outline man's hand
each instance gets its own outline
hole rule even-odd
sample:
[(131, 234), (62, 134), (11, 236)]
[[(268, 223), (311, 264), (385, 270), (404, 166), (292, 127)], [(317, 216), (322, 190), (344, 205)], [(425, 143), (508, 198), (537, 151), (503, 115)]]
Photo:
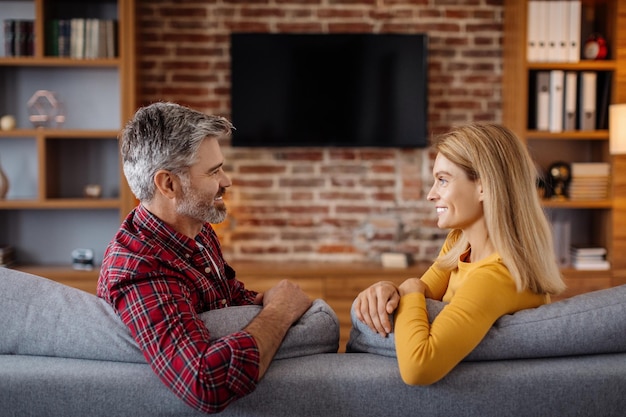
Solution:
[(273, 306), (280, 309), (285, 316), (290, 320), (289, 326), (299, 319), (310, 307), (312, 302), (306, 293), (304, 293), (298, 285), (287, 280), (283, 280), (263, 294), (263, 304), (264, 308), (269, 308)]
[(388, 316), (397, 308), (400, 298), (398, 290), (393, 282), (383, 281), (372, 285), (358, 295), (355, 301), (355, 312), (358, 319), (365, 323), (374, 331), (385, 337), (392, 331), (392, 326)]
[(248, 325), (244, 330), (248, 331), (254, 338), (257, 343), (260, 356), (259, 379), (264, 375), (289, 328), (312, 306), (312, 300), (302, 291), (299, 286), (287, 280), (283, 280), (267, 291), (257, 296), (255, 303), (263, 303), (263, 309)]

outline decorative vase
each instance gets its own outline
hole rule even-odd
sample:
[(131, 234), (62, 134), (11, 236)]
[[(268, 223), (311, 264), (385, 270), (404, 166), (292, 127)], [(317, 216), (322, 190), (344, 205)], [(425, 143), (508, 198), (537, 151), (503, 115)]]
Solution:
[(7, 177), (2, 169), (2, 167), (0, 164), (0, 199), (4, 199), (6, 196), (9, 189), (9, 182)]

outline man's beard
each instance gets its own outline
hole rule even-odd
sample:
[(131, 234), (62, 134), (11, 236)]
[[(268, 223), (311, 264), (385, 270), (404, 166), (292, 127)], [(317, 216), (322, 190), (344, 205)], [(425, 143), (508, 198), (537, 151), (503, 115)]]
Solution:
[[(227, 209), (222, 199), (216, 204), (214, 200), (202, 195), (194, 190), (187, 184), (183, 184), (183, 192), (184, 198), (176, 208), (177, 214), (186, 216), (202, 222), (207, 222), (213, 224), (221, 223), (227, 217)], [(225, 194), (225, 188), (219, 188), (218, 196)]]

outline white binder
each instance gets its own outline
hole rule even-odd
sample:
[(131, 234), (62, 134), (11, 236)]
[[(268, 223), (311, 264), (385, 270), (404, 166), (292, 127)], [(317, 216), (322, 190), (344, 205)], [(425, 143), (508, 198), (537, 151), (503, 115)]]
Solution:
[(580, 60), (581, 52), (581, 0), (569, 0), (568, 5), (569, 12), (568, 15), (569, 19), (568, 30), (568, 50), (567, 61), (572, 62), (577, 62)]
[[(549, 4), (547, 1), (537, 0), (530, 0), (534, 3), (532, 9), (529, 9), (529, 21), (528, 32), (530, 37), (536, 39), (536, 52), (532, 55), (536, 58), (533, 62), (543, 62), (548, 61), (548, 35), (549, 19), (548, 21)], [(534, 13), (531, 16), (530, 13)]]
[(559, 44), (561, 36), (563, 20), (563, 16), (561, 15), (560, 1), (543, 2), (547, 5), (547, 53), (546, 60), (554, 62), (562, 60), (560, 59)]
[(556, 13), (550, 15), (550, 25), (555, 27), (556, 39), (555, 56), (553, 60), (557, 62), (567, 62), (569, 59), (569, 50), (568, 46), (569, 42), (569, 26), (570, 22), (569, 17), (569, 0), (559, 0), (555, 2), (554, 11)]
[(547, 71), (541, 71), (537, 73), (536, 80), (536, 95), (535, 93), (536, 101), (535, 105), (536, 115), (536, 129), (542, 131), (548, 131), (550, 127), (549, 119), (550, 99), (550, 73)]
[(597, 73), (592, 71), (585, 71), (580, 74), (579, 87), (579, 92), (580, 96), (579, 103), (579, 130), (595, 130), (596, 126), (596, 100), (597, 78)]
[(549, 115), (549, 132), (562, 132), (563, 128), (563, 114), (564, 92), (564, 71), (560, 70), (550, 70), (550, 92)]
[(538, 29), (539, 18), (539, 14), (541, 10), (541, 1), (537, 0), (531, 0), (528, 2), (527, 29), (527, 62), (536, 62), (540, 61), (540, 52), (539, 48), (540, 36), (542, 35)]
[(563, 130), (570, 131), (576, 130), (577, 114), (578, 79), (578, 74), (574, 71), (565, 71), (564, 96), (563, 125)]

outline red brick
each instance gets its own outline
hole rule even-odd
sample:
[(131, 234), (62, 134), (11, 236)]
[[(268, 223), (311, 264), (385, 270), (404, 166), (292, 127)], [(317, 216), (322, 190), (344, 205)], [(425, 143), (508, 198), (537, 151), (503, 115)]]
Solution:
[(251, 165), (247, 165), (245, 166), (239, 166), (238, 172), (242, 174), (269, 174), (286, 173), (286, 166), (273, 166)]
[[(499, 121), (501, 117), (501, 58), (503, 8), (500, 0), (225, 0), (139, 0), (137, 34), (138, 106), (159, 100), (174, 100), (207, 113), (230, 116), (229, 35), (231, 31), (328, 33), (333, 32), (424, 33), (429, 34), (428, 119), (430, 136), (447, 131), (454, 124), (475, 121)], [(421, 163), (433, 164), (430, 150), (346, 149), (256, 149), (230, 148), (230, 140), (220, 142), (234, 185), (227, 195), (230, 219), (218, 229), (227, 257), (281, 260), (288, 256), (311, 260), (344, 259), (348, 256), (364, 259), (383, 250), (403, 248), (422, 259), (431, 259), (438, 253), (441, 240), (423, 234), (400, 243), (393, 241), (393, 232), (378, 229), (375, 240), (354, 246), (355, 231), (371, 217), (394, 209), (413, 229), (437, 231), (432, 203), (425, 201), (425, 194), (432, 180), (429, 169), (422, 169)], [(316, 228), (323, 228), (324, 240), (320, 239)]]
[(322, 245), (318, 248), (317, 252), (320, 253), (356, 253), (357, 251), (355, 247), (350, 245)]

